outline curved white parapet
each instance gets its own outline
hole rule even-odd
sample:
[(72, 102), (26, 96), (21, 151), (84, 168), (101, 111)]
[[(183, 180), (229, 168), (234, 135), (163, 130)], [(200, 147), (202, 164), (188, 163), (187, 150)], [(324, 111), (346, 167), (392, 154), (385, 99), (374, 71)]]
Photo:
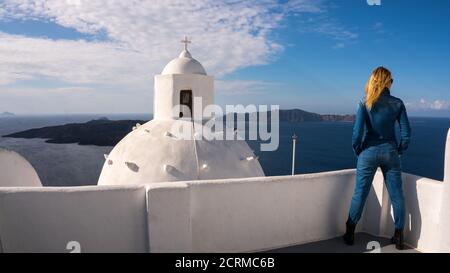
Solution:
[(34, 168), (26, 159), (16, 152), (0, 148), (0, 187), (41, 187), (42, 185), (38, 175)]

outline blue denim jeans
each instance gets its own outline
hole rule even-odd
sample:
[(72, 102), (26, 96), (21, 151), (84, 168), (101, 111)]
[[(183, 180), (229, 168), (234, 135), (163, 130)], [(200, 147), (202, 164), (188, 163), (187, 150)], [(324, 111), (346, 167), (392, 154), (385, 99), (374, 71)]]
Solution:
[(362, 151), (358, 158), (357, 165), (355, 190), (352, 198), (350, 211), (349, 214), (349, 220), (356, 225), (360, 218), (368, 195), (372, 184), (373, 179), (378, 167), (380, 167), (384, 176), (386, 186), (392, 203), (394, 213), (395, 229), (404, 229), (404, 220), (405, 210), (403, 190), (402, 186), (401, 167), (400, 159), (396, 145), (389, 143), (384, 143), (378, 145), (369, 147)]

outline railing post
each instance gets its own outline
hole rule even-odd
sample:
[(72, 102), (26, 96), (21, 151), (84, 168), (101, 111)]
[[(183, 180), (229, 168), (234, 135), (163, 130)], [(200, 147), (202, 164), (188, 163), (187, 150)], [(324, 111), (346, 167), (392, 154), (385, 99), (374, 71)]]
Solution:
[(297, 136), (294, 131), (292, 137), (292, 141), (293, 145), (292, 148), (293, 146), (292, 150), (293, 148), (292, 155), (292, 176), (296, 175), (295, 174), (295, 165), (296, 149), (296, 141), (298, 137)]

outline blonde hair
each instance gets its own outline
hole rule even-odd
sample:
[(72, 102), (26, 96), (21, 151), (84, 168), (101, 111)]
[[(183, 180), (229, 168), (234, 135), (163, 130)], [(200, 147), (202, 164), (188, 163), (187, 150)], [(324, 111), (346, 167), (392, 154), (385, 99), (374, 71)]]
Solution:
[(370, 110), (378, 100), (383, 91), (393, 82), (391, 72), (387, 69), (383, 67), (377, 67), (372, 73), (367, 83), (365, 88), (366, 96), (366, 107)]

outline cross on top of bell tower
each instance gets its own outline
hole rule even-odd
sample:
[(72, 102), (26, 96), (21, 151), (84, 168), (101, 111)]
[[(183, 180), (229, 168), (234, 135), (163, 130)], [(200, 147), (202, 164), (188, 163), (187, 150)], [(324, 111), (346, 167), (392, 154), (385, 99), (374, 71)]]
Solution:
[(192, 42), (188, 39), (187, 35), (186, 37), (185, 35), (183, 40), (181, 40), (181, 43), (185, 44), (184, 45), (184, 50), (188, 51), (187, 50), (187, 45)]

